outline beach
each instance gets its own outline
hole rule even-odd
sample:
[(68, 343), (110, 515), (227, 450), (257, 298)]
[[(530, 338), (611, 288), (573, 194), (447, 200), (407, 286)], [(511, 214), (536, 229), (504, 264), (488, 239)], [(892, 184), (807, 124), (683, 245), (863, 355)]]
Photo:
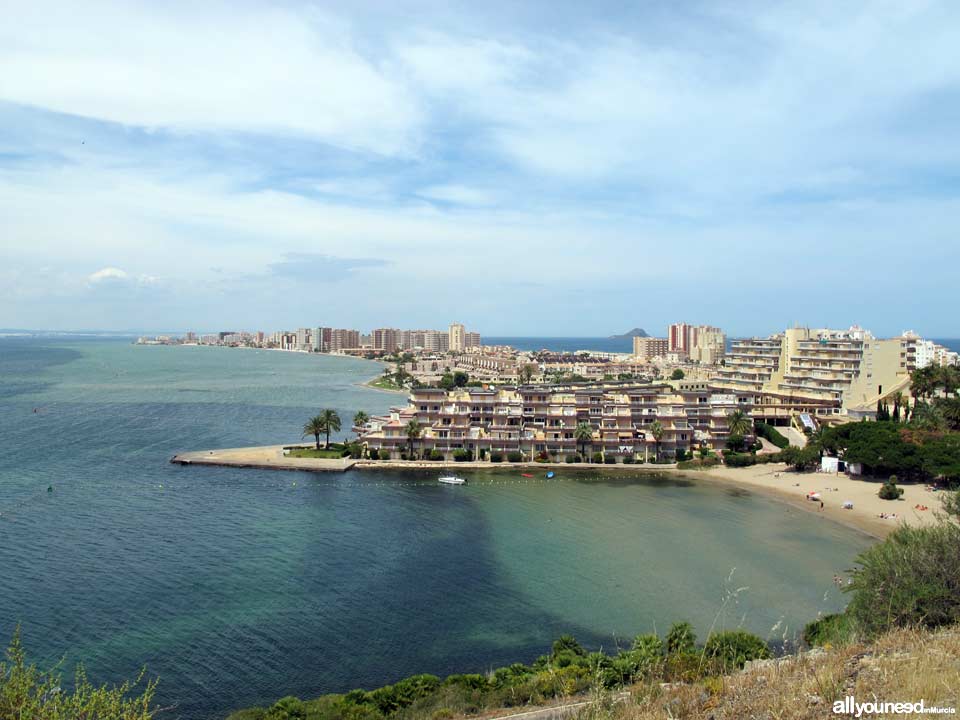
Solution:
[[(793, 471), (783, 464), (766, 464), (740, 468), (720, 466), (690, 473), (691, 477), (702, 477), (735, 484), (769, 494), (807, 511), (821, 515), (826, 519), (852, 527), (877, 537), (884, 537), (902, 522), (915, 526), (935, 524), (943, 493), (927, 491), (922, 483), (898, 485), (905, 491), (900, 499), (893, 501), (880, 499), (877, 494), (882, 484), (879, 480), (859, 479), (842, 474)], [(809, 492), (819, 492), (823, 503), (822, 511), (819, 503), (806, 499)], [(879, 514), (896, 514), (896, 518), (881, 519)], [(853, 502), (853, 509), (845, 509), (841, 506), (847, 501)], [(929, 507), (926, 511), (915, 509), (916, 505)]]

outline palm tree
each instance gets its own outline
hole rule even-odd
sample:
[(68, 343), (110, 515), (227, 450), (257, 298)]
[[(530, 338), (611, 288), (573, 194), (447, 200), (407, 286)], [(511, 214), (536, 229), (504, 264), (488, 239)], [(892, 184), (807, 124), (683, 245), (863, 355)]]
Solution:
[[(370, 418), (368, 414), (364, 410), (360, 410), (355, 413), (353, 420), (353, 424), (354, 428), (362, 428), (366, 425)], [(358, 438), (360, 434), (358, 430)]]
[(655, 420), (651, 425), (650, 430), (655, 440), (656, 446), (656, 459), (660, 461), (660, 444), (664, 434), (665, 428), (659, 420)]
[(935, 376), (936, 370), (933, 366), (928, 366), (924, 368), (914, 370), (911, 374), (911, 393), (916, 400), (922, 400), (933, 394), (936, 388), (936, 380)]
[(327, 429), (323, 419), (320, 415), (318, 415), (311, 418), (304, 424), (303, 428), (302, 437), (306, 437), (310, 435), (315, 435), (316, 449), (320, 450), (320, 435), (324, 433)]
[(518, 378), (521, 384), (526, 384), (530, 383), (534, 373), (532, 365), (525, 365), (520, 369)]
[(736, 409), (727, 416), (728, 422), (728, 431), (730, 435), (737, 435), (744, 437), (749, 434), (752, 427), (752, 422), (749, 416), (741, 409)]
[(406, 431), (411, 457), (413, 454), (413, 450), (414, 442), (421, 437), (423, 430), (423, 426), (418, 420), (410, 420), (406, 426)]
[(936, 380), (937, 384), (942, 386), (945, 396), (956, 395), (958, 391), (958, 386), (960, 386), (960, 373), (955, 366), (949, 365), (943, 365), (936, 374)]
[(331, 432), (339, 432), (341, 429), (341, 420), (337, 412), (332, 409), (323, 409), (318, 417), (322, 419), (326, 440), (325, 446), (329, 448)]
[(583, 449), (588, 442), (592, 444), (593, 436), (593, 428), (588, 422), (579, 422), (574, 431), (574, 438), (581, 447), (581, 456), (585, 456), (585, 451)]

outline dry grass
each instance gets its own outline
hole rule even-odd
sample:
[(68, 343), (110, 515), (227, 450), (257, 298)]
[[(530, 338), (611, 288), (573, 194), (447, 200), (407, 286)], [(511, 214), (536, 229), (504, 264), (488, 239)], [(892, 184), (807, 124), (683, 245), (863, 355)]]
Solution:
[(839, 717), (832, 712), (832, 703), (851, 694), (859, 702), (916, 702), (922, 699), (929, 705), (960, 707), (960, 627), (937, 632), (900, 630), (887, 634), (871, 645), (853, 645), (765, 662), (738, 674), (677, 687), (641, 686), (631, 688), (631, 701), (611, 709), (605, 716), (613, 720), (715, 720), (761, 718), (773, 720), (808, 720)]

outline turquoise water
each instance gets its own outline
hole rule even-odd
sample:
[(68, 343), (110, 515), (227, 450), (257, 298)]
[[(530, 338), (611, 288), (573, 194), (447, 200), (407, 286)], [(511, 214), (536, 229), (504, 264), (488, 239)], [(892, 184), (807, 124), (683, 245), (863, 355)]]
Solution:
[(633, 477), (561, 472), (553, 482), (501, 472), (473, 472), (466, 487), (437, 486), (434, 472), (367, 471), (334, 475), (174, 466), (167, 461), (177, 451), (297, 440), (305, 417), (323, 407), (336, 407), (346, 421), (358, 408), (377, 413), (404, 399), (356, 385), (379, 371), (369, 361), (274, 352), (209, 348), (138, 347), (119, 341), (3, 340), (0, 347), (0, 632), (7, 637), (19, 621), (29, 651), (42, 662), (85, 662), (93, 679), (109, 682), (134, 675), (142, 665), (161, 679), (160, 699), (184, 718), (222, 718), (229, 710), (291, 694), (304, 696), (382, 684), (415, 672), (478, 671), (515, 661), (532, 661), (559, 634), (571, 632), (589, 646), (610, 649), (637, 634), (689, 618), (703, 635), (711, 625), (744, 626), (766, 637), (790, 636), (815, 614), (843, 606), (831, 581), (869, 541), (865, 537), (764, 497), (692, 479), (636, 473)]

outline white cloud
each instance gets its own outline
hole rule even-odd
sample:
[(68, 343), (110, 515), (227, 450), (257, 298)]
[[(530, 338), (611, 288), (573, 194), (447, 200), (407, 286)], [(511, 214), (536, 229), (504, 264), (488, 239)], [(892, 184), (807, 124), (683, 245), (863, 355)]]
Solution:
[(95, 284), (100, 282), (114, 280), (125, 280), (129, 277), (127, 273), (121, 269), (113, 267), (105, 267), (93, 273), (88, 276), (88, 281)]
[(170, 128), (182, 131), (230, 130), (301, 135), (349, 148), (391, 155), (415, 152), (420, 111), (406, 89), (356, 49), (349, 28), (330, 16), (314, 11), (300, 11), (241, 3), (200, 3), (187, 7), (175, 3), (137, 4), (101, 1), (80, 3), (34, 2), (17, 7), (17, 21), (0, 25), (0, 99), (72, 114), (147, 128)]
[(491, 193), (480, 189), (454, 184), (449, 185), (433, 186), (425, 188), (417, 192), (420, 197), (457, 205), (474, 206), (488, 206), (494, 204), (494, 198)]

